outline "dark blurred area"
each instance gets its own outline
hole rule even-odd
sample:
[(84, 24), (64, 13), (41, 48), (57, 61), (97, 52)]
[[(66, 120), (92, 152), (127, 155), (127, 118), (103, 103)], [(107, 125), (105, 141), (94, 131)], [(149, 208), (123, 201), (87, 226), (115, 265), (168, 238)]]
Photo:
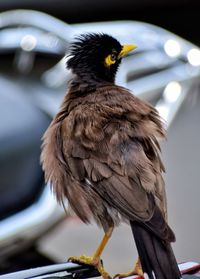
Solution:
[(164, 28), (177, 34), (199, 45), (199, 27), (197, 22), (199, 15), (200, 1), (196, 0), (151, 0), (103, 0), (99, 1), (87, 0), (75, 0), (71, 1), (63, 0), (5, 0), (0, 0), (0, 12), (11, 9), (32, 9), (48, 13), (66, 22), (71, 23), (91, 22), (113, 20), (136, 20), (154, 24)]

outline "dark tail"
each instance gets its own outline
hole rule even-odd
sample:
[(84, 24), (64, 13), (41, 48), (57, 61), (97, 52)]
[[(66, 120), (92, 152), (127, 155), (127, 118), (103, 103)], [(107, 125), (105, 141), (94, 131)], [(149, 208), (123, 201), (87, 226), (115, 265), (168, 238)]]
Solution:
[(180, 279), (181, 275), (174, 255), (170, 243), (165, 242), (157, 237), (157, 236), (147, 229), (143, 227), (139, 224), (135, 222), (130, 222), (135, 241), (138, 252), (142, 267), (144, 273), (148, 274), (149, 279)]

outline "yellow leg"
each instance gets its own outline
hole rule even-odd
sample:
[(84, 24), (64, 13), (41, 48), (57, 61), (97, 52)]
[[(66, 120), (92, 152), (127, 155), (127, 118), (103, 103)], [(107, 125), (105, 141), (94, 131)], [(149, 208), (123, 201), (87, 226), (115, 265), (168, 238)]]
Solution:
[(75, 262), (83, 264), (92, 265), (96, 267), (104, 279), (109, 279), (111, 278), (109, 274), (105, 271), (103, 265), (102, 265), (100, 257), (108, 241), (111, 236), (113, 231), (113, 227), (112, 227), (108, 229), (108, 230), (105, 234), (100, 244), (92, 257), (86, 256), (87, 255), (75, 256), (75, 257), (73, 256), (68, 259), (68, 261), (73, 262)]
[(138, 258), (134, 266), (134, 269), (131, 271), (127, 273), (116, 274), (113, 278), (118, 278), (116, 277), (120, 278), (134, 275), (138, 275), (142, 277), (143, 277), (144, 274), (143, 273), (142, 267), (140, 261), (140, 259)]
[(113, 231), (113, 227), (112, 228), (111, 226), (105, 234), (100, 244), (95, 252), (93, 256), (95, 258), (99, 258), (101, 255), (107, 243), (111, 236)]

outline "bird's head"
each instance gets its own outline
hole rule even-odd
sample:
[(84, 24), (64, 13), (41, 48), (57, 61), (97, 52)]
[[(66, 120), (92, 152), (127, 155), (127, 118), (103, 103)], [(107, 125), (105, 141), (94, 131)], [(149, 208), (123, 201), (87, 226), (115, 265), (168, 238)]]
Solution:
[(111, 82), (114, 82), (116, 73), (121, 60), (127, 53), (136, 48), (136, 45), (121, 45), (116, 39), (109, 35), (100, 33), (88, 33), (79, 36), (75, 40), (71, 45), (70, 52), (70, 57), (67, 63), (67, 67), (73, 71), (73, 73), (83, 77), (84, 76), (90, 79), (99, 80), (103, 80)]

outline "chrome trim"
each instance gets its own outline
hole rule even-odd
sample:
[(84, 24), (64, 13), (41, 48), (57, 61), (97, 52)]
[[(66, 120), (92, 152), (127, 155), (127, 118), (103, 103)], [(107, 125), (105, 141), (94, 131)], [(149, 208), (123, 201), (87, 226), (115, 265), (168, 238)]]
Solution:
[(66, 23), (62, 22), (62, 21), (57, 19), (54, 17), (49, 15), (42, 12), (31, 10), (26, 10), (21, 9), (17, 10), (14, 10), (2, 12), (0, 15), (0, 29), (10, 27), (17, 26), (21, 27), (22, 26), (30, 26), (39, 30), (42, 30), (48, 33), (56, 34), (56, 36), (62, 40), (67, 41), (69, 42), (71, 38), (72, 27)]
[[(73, 263), (67, 262), (69, 263), (63, 263), (45, 266), (28, 269), (11, 273), (6, 274), (4, 275), (0, 275), (0, 279), (32, 279), (57, 278), (92, 278), (96, 277), (100, 275), (98, 271), (94, 267), (90, 266), (87, 267)], [(81, 273), (81, 277), (80, 276)]]
[(47, 230), (55, 222), (64, 215), (64, 211), (58, 204), (55, 198), (50, 189), (50, 185), (47, 185), (44, 190), (38, 201), (26, 209), (0, 222), (0, 242), (9, 241), (10, 239), (14, 239), (18, 236), (28, 238), (34, 236), (36, 237), (38, 233), (41, 234), (41, 232)]

